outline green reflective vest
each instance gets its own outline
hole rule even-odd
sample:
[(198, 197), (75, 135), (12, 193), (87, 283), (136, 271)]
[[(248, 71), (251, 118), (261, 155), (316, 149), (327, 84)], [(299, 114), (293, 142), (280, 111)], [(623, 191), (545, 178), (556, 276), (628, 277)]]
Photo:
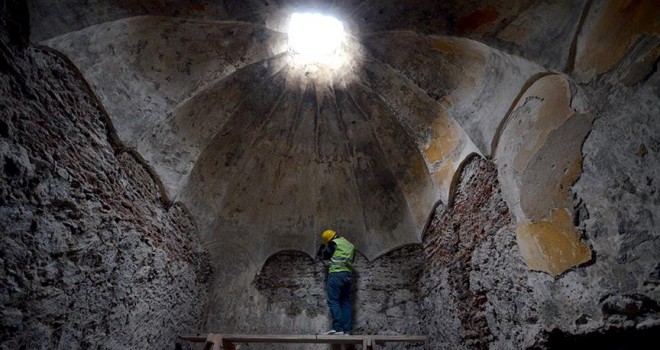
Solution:
[(330, 260), (329, 272), (352, 272), (353, 268), (352, 266), (354, 258), (354, 245), (344, 238), (340, 237), (333, 240), (335, 242), (336, 246), (334, 253)]

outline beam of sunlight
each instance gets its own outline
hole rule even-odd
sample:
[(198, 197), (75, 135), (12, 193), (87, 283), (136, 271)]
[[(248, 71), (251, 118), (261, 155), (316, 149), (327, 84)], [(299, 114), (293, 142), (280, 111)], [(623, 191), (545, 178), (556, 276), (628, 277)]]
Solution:
[(293, 13), (290, 18), (288, 29), (288, 42), (290, 51), (292, 52), (296, 63), (305, 64), (316, 64), (325, 65), (331, 67), (338, 67), (342, 65), (345, 54), (342, 51), (344, 42), (346, 35), (343, 24), (336, 18), (316, 13)]

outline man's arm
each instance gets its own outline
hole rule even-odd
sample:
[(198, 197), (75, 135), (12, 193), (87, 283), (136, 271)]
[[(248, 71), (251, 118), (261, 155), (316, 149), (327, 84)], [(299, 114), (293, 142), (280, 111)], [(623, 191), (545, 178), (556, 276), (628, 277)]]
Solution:
[(330, 259), (333, 255), (336, 248), (336, 243), (332, 241), (330, 241), (328, 245), (320, 245), (317, 254), (322, 260), (330, 260)]
[(315, 256), (317, 257), (315, 258), (322, 258), (325, 245), (321, 244), (320, 244)]

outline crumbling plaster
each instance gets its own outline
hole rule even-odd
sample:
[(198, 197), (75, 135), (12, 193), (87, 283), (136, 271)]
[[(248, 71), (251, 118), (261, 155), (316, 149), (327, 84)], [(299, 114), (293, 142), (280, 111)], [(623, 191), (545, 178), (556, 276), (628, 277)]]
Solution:
[[(241, 295), (270, 256), (281, 249), (314, 253), (320, 229), (331, 226), (348, 235), (370, 262), (403, 245), (419, 242), (430, 223), (453, 204), (464, 168), (474, 163), (473, 154), (493, 161), (500, 187), (513, 222), (501, 230), (480, 232), (480, 243), (468, 247), (479, 264), (459, 255), (455, 261), (482, 266), (484, 273), (467, 275), (461, 269), (438, 270), (436, 278), (447, 281), (421, 308), (439, 308), (440, 300), (451, 300), (451, 289), (473, 279), (481, 290), (462, 289), (486, 314), (466, 315), (447, 304), (447, 320), (457, 330), (475, 323), (484, 334), (442, 335), (453, 344), (470, 338), (474, 347), (490, 342), (504, 346), (510, 336), (519, 344), (536, 345), (555, 328), (561, 334), (597, 334), (609, 326), (643, 330), (657, 325), (657, 218), (658, 122), (658, 10), (653, 1), (531, 1), (443, 2), (423, 1), (413, 7), (400, 1), (334, 2), (333, 12), (344, 13), (362, 54), (350, 72), (354, 78), (320, 82), (295, 70), (283, 46), (282, 15), (300, 4), (253, 1), (196, 2), (195, 6), (149, 1), (143, 3), (102, 1), (90, 7), (77, 0), (58, 2), (30, 1), (33, 39), (65, 53), (79, 68), (107, 110), (123, 143), (139, 152), (162, 183), (166, 200), (183, 202), (193, 216), (216, 269), (214, 287), (218, 310), (238, 310), (241, 304), (222, 295)], [(520, 308), (509, 309), (512, 302), (497, 284), (506, 282), (520, 294)], [(485, 246), (508, 253), (490, 256)]]
[(37, 348), (41, 349), (134, 348), (170, 348), (177, 340), (177, 334), (197, 331), (204, 321), (201, 305), (208, 303), (207, 287), (212, 274), (208, 253), (203, 250), (194, 221), (181, 203), (167, 205), (163, 202), (153, 176), (135, 153), (121, 147), (111, 129), (109, 119), (80, 74), (67, 58), (49, 48), (28, 46), (26, 17), (17, 16), (12, 4), (0, 6), (0, 232), (0, 349)]
[(582, 158), (581, 145), (590, 129), (593, 118), (588, 112), (578, 113), (570, 106), (573, 98), (568, 80), (558, 75), (547, 75), (534, 82), (520, 98), (507, 121), (499, 141), (496, 159), (505, 197), (517, 222), (517, 237), (521, 252), (530, 268), (556, 275), (590, 260), (592, 254), (590, 248), (580, 239), (580, 233), (573, 223), (573, 196), (570, 189), (581, 172)]
[[(648, 3), (633, 5), (578, 2), (563, 6), (520, 1), (507, 12), (486, 3), (478, 9), (458, 6), (449, 13), (458, 20), (455, 32), (477, 40), (437, 34), (428, 30), (376, 31), (379, 19), (361, 28), (351, 15), (346, 23), (358, 40), (362, 58), (349, 68), (357, 78), (326, 83), (297, 75), (286, 50), (283, 17), (296, 3), (270, 8), (250, 3), (237, 7), (225, 6), (223, 15), (214, 7), (184, 11), (184, 18), (145, 16), (121, 18), (61, 35), (43, 42), (71, 56), (104, 102), (125, 145), (136, 148), (162, 180), (169, 199), (183, 202), (190, 209), (208, 245), (223, 241), (250, 252), (242, 258), (255, 272), (274, 249), (295, 249), (313, 253), (317, 240), (314, 233), (331, 225), (346, 233), (371, 260), (402, 244), (417, 242), (436, 203), (449, 203), (458, 168), (471, 153), (494, 158), (500, 168), (505, 196), (519, 224), (518, 241), (529, 267), (556, 275), (591, 259), (591, 252), (573, 223), (570, 187), (578, 178), (581, 162), (581, 144), (595, 116), (585, 111), (575, 114), (570, 104), (574, 94), (568, 88), (571, 78), (551, 68), (569, 68), (574, 59), (578, 78), (585, 80), (584, 67), (591, 60), (584, 49), (604, 36), (621, 48), (638, 34), (655, 26), (651, 24), (616, 33), (599, 23), (608, 21), (614, 8), (629, 14), (630, 22), (647, 13)], [(533, 21), (548, 12), (566, 14), (552, 39), (563, 37), (546, 55), (562, 57), (561, 63), (546, 68), (528, 59), (538, 55), (539, 31), (524, 31), (544, 23)], [(224, 19), (246, 12), (260, 15), (244, 22), (210, 20), (208, 16)], [(354, 10), (368, 13), (374, 5), (356, 5)], [(381, 12), (399, 7), (395, 1), (382, 5)], [(164, 13), (146, 6), (136, 13)], [(89, 17), (97, 10), (82, 8), (82, 17)], [(267, 247), (259, 243), (264, 234), (272, 243)], [(37, 1), (32, 4), (38, 15), (42, 9)], [(121, 6), (122, 11), (134, 13), (135, 8)], [(496, 146), (506, 149), (495, 157)], [(510, 125), (528, 120), (516, 129)], [(341, 5), (330, 8), (341, 13)], [(548, 64), (547, 56), (538, 62)]]

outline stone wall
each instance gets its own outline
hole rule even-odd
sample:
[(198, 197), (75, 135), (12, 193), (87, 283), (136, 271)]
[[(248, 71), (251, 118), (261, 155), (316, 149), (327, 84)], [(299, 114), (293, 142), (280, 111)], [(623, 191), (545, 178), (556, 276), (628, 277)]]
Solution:
[(207, 255), (200, 246), (196, 227), (184, 208), (176, 204), (170, 207), (161, 202), (159, 188), (142, 162), (115, 142), (102, 109), (81, 78), (67, 61), (51, 51), (27, 46), (26, 13), (15, 15), (19, 2), (3, 2), (0, 41), (0, 223), (2, 230), (0, 239), (0, 349), (79, 349), (102, 348), (107, 349), (174, 348), (179, 334), (198, 331), (207, 295), (206, 284), (211, 272)]
[(624, 84), (617, 79), (630, 68), (618, 67), (614, 71), (580, 87), (589, 98), (580, 97), (572, 102), (586, 105), (596, 118), (582, 148), (582, 171), (579, 179), (571, 188), (574, 224), (593, 253), (593, 259), (556, 276), (530, 270), (523, 260), (507, 207), (500, 194), (497, 171), (491, 162), (476, 158), (467, 163), (459, 177), (454, 203), (447, 208), (439, 206), (424, 237), (426, 259), (421, 285), (422, 322), (429, 337), (429, 349), (496, 349), (592, 347), (647, 349), (643, 342), (652, 342), (660, 327), (658, 256), (660, 241), (656, 225), (659, 208), (657, 177), (660, 167), (658, 109), (657, 99), (660, 75), (654, 70), (633, 84)]
[[(564, 284), (570, 287), (572, 300), (566, 310), (559, 310), (554, 317), (554, 332), (548, 333), (549, 340), (562, 344), (603, 344), (644, 348), (640, 342), (655, 339), (660, 332), (660, 235), (658, 227), (660, 211), (660, 131), (659, 115), (660, 77), (657, 58), (653, 70), (639, 71), (638, 62), (650, 63), (641, 59), (624, 61), (611, 71), (588, 84), (594, 113), (598, 118), (583, 146), (584, 162), (581, 177), (573, 187), (576, 209), (579, 213), (578, 223), (588, 237), (596, 256), (592, 264), (581, 273), (566, 276)], [(637, 77), (631, 84), (630, 76)]]
[(493, 337), (486, 318), (486, 292), (475, 286), (471, 278), (473, 272), (481, 267), (473, 262), (475, 251), (510, 221), (508, 208), (502, 198), (497, 180), (497, 171), (493, 164), (475, 156), (467, 161), (461, 173), (454, 197), (453, 205), (448, 208), (439, 205), (423, 239), (426, 260), (420, 284), (422, 301), (422, 324), (428, 336), (429, 348), (487, 348)]
[[(235, 319), (216, 323), (220, 325), (237, 322), (237, 328), (230, 330), (238, 332), (296, 334), (318, 334), (330, 329), (330, 319), (326, 299), (326, 269), (320, 261), (315, 261), (303, 252), (284, 251), (274, 255), (267, 260), (251, 286), (246, 292), (249, 296), (241, 313), (226, 316)], [(388, 253), (374, 261), (370, 262), (360, 254), (356, 255), (355, 267), (356, 271), (353, 292), (354, 326), (354, 334), (420, 334), (418, 281), (421, 271), (423, 257), (421, 245), (408, 245)], [(411, 344), (389, 344), (384, 348), (391, 349), (418, 348)], [(282, 345), (281, 348), (292, 349), (308, 349), (314, 347), (309, 345)], [(316, 346), (324, 350), (327, 346)], [(250, 344), (250, 349), (258, 347)], [(223, 329), (218, 331), (229, 332)]]
[[(367, 261), (361, 257), (356, 259), (357, 279), (356, 285), (355, 332), (359, 334), (405, 334), (410, 335), (423, 333), (420, 324), (419, 287), (418, 281), (421, 275), (423, 263), (423, 251), (421, 245), (408, 245), (391, 252), (372, 262)], [(412, 344), (398, 345), (390, 344), (388, 348), (414, 348)]]
[[(342, 129), (352, 136), (375, 130), (388, 142), (377, 162), (397, 165), (398, 183), (385, 176), (387, 186), (415, 179), (411, 174), (431, 165), (452, 204), (437, 208), (420, 247), (414, 244), (377, 257), (403, 241), (385, 244), (392, 229), (373, 229), (378, 236), (360, 236), (372, 262), (358, 256), (355, 301), (356, 333), (427, 333), (427, 349), (505, 349), (609, 346), (641, 348), (642, 341), (655, 341), (660, 330), (660, 234), (658, 230), (660, 153), (658, 43), (655, 1), (578, 1), (568, 4), (521, 1), (505, 12), (495, 13), (480, 2), (457, 7), (433, 29), (424, 30), (426, 11), (402, 13), (396, 1), (372, 2), (362, 12), (382, 15), (364, 41), (394, 65), (365, 64), (365, 81), (372, 87), (349, 88), (351, 107), (341, 110), (349, 128), (319, 129), (330, 147)], [(303, 253), (284, 252), (273, 255), (254, 279), (262, 261), (278, 249), (315, 248), (314, 236), (285, 226), (300, 239), (274, 239), (266, 244), (256, 230), (242, 229), (206, 242), (218, 257), (212, 301), (203, 316), (210, 265), (198, 242), (197, 230), (182, 206), (161, 204), (162, 188), (133, 152), (122, 149), (103, 110), (67, 61), (48, 50), (28, 46), (27, 9), (17, 1), (0, 2), (0, 225), (3, 231), (0, 240), (0, 348), (95, 348), (167, 348), (173, 346), (176, 334), (198, 331), (201, 318), (207, 320), (202, 331), (260, 333), (316, 333), (329, 329), (323, 267)], [(533, 80), (542, 83), (552, 80), (565, 81), (566, 111), (590, 114), (586, 139), (569, 137), (577, 170), (569, 181), (560, 183), (570, 216), (568, 223), (590, 254), (548, 274), (532, 270), (523, 260), (515, 226), (509, 222), (515, 206), (507, 207), (499, 191), (503, 173), (490, 162), (477, 157), (459, 166), (476, 149), (460, 126), (492, 156), (493, 135), (511, 113), (524, 122), (530, 115), (516, 112)], [(292, 201), (288, 188), (314, 178), (292, 166), (263, 182), (249, 162), (243, 169), (255, 179), (242, 187), (254, 197), (233, 193), (249, 211), (244, 222), (252, 224), (289, 204), (294, 217), (315, 217), (316, 206), (306, 206), (309, 191), (300, 186), (301, 202)], [(311, 88), (297, 91), (311, 99), (288, 95), (270, 130), (279, 135), (290, 126), (295, 102), (304, 100), (298, 117), (308, 122), (294, 138), (305, 155), (316, 132), (311, 123), (319, 105)], [(255, 72), (269, 72), (260, 65), (241, 72), (221, 95), (245, 98), (253, 85)], [(38, 6), (40, 16), (52, 16), (36, 37), (70, 32), (65, 26), (51, 32), (58, 13), (69, 13), (67, 6)], [(277, 169), (270, 137), (245, 157), (269, 169)], [(96, 22), (100, 8), (77, 6), (84, 18), (70, 17), (75, 30)], [(237, 189), (244, 172), (209, 173), (207, 178)], [(153, 97), (109, 89), (107, 95), (119, 98), (116, 108)], [(545, 194), (539, 182), (561, 172), (537, 171), (528, 188), (541, 195), (527, 198), (533, 203)], [(360, 217), (360, 207), (347, 205), (347, 194), (338, 191), (329, 205)], [(426, 186), (409, 186), (423, 194), (405, 203), (435, 203), (434, 190)], [(90, 60), (89, 65), (103, 73), (98, 86), (126, 83)], [(551, 125), (546, 130), (564, 135), (546, 148), (550, 156), (567, 144), (563, 131)], [(268, 210), (253, 204), (265, 197), (252, 187), (255, 183), (271, 192)], [(377, 199), (367, 177), (358, 185), (361, 195)], [(419, 133), (416, 145), (397, 132), (399, 120), (408, 132)], [(116, 35), (99, 44), (98, 57), (106, 58)], [(208, 165), (223, 167), (216, 146), (211, 146)], [(351, 136), (361, 151), (377, 138)], [(230, 108), (212, 93), (206, 95), (219, 112)], [(479, 41), (429, 36), (425, 33), (460, 34)], [(365, 212), (399, 222), (376, 205)], [(233, 128), (237, 140), (260, 128)], [(206, 126), (185, 115), (181, 120), (192, 123), (193, 135)], [(556, 106), (546, 93), (528, 101)], [(181, 71), (174, 83), (188, 75), (188, 65), (170, 65)], [(475, 65), (455, 54), (477, 52)], [(364, 169), (328, 168), (341, 175), (350, 170), (365, 175)], [(171, 92), (182, 93), (181, 86), (156, 83)], [(123, 11), (111, 12), (104, 21), (125, 17)], [(348, 153), (333, 145), (329, 158)], [(551, 76), (538, 64), (565, 72)], [(210, 193), (208, 183), (199, 182), (199, 194)], [(144, 93), (143, 77), (135, 75), (137, 89)], [(259, 110), (246, 120), (266, 121)], [(323, 111), (333, 111), (327, 90)], [(221, 49), (243, 65), (243, 56)], [(195, 108), (213, 124), (214, 114)], [(512, 134), (519, 136), (537, 127), (524, 127)], [(215, 234), (229, 227), (219, 224), (208, 232)], [(357, 109), (373, 112), (373, 118), (361, 117)], [(424, 164), (414, 145), (427, 151)], [(224, 238), (237, 238), (250, 243), (243, 246)], [(416, 223), (428, 213), (417, 208)], [(278, 145), (288, 145), (289, 137), (278, 137)], [(90, 46), (84, 40), (78, 48), (84, 53)], [(554, 168), (552, 157), (543, 157), (550, 169)], [(453, 78), (456, 89), (442, 88)], [(141, 10), (131, 14), (168, 14)], [(306, 157), (295, 166), (309, 168)], [(173, 17), (173, 28), (186, 29)], [(190, 21), (193, 34), (201, 22)], [(265, 83), (277, 97), (281, 90)], [(209, 206), (224, 203), (210, 197)], [(349, 101), (338, 88), (339, 101)], [(156, 112), (156, 125), (166, 113)], [(460, 147), (452, 148), (451, 141), (461, 140)], [(293, 179), (287, 188), (280, 179)], [(362, 220), (348, 221), (362, 228)], [(210, 46), (204, 36), (200, 47)], [(200, 202), (195, 193), (189, 203)], [(199, 57), (195, 49), (184, 52)]]

